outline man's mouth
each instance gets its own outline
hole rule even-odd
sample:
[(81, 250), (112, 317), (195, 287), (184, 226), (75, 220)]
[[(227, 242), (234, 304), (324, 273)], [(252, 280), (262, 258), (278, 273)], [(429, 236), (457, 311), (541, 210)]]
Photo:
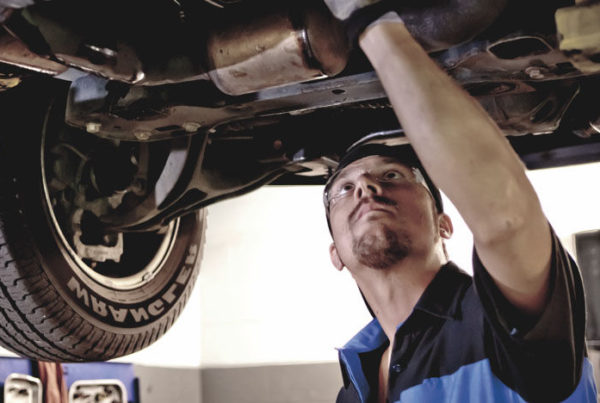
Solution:
[(359, 211), (356, 218), (358, 220), (367, 215), (380, 213), (387, 214), (392, 214), (389, 210), (372, 206), (367, 205), (366, 207), (359, 209)]
[(348, 218), (351, 223), (357, 221), (364, 216), (370, 213), (379, 213), (392, 214), (392, 209), (388, 206), (396, 206), (396, 203), (392, 200), (379, 196), (377, 196), (377, 199), (373, 198), (362, 201), (353, 209)]

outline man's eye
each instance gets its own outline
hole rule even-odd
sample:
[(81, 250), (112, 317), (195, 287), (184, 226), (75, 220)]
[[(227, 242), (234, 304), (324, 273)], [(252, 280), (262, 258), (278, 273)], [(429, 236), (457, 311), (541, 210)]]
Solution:
[(339, 187), (337, 192), (336, 192), (338, 196), (342, 196), (345, 195), (350, 192), (354, 189), (354, 185), (351, 183), (345, 183)]
[(353, 184), (349, 183), (347, 183), (343, 185), (340, 190), (343, 192), (347, 192), (353, 190), (354, 187)]
[(386, 171), (382, 177), (382, 179), (387, 180), (395, 180), (404, 179), (405, 177), (403, 174), (396, 170), (389, 170), (391, 171)]

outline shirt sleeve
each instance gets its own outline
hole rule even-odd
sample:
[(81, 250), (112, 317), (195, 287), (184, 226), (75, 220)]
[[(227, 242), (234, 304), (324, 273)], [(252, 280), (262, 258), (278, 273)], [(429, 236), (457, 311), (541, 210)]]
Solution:
[(534, 317), (523, 314), (504, 297), (474, 251), (473, 264), (475, 288), (483, 307), (487, 325), (490, 329), (488, 345), (491, 366), (495, 374), (506, 384), (511, 386), (528, 401), (558, 401), (567, 398), (577, 386), (581, 376), (583, 360), (586, 354), (585, 345), (585, 307), (583, 283), (578, 267), (561, 244), (551, 227), (552, 249), (549, 298), (542, 314)]

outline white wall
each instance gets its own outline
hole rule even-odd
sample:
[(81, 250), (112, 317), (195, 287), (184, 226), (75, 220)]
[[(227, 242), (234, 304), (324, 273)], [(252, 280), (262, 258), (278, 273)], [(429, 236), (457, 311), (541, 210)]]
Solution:
[(543, 208), (552, 225), (559, 236), (564, 237), (577, 232), (588, 230), (600, 229), (600, 163), (595, 163), (568, 167), (549, 169), (529, 172), (529, 176), (537, 191)]
[(317, 187), (267, 187), (247, 196), (218, 204), (209, 209), (209, 225), (206, 256), (201, 271), (200, 284), (203, 312), (202, 362), (204, 366), (244, 365), (271, 363), (311, 362), (336, 359), (334, 347), (344, 342), (346, 328), (356, 329), (368, 316), (350, 277), (333, 269), (329, 263), (328, 248), (330, 240), (321, 205), (321, 189)]

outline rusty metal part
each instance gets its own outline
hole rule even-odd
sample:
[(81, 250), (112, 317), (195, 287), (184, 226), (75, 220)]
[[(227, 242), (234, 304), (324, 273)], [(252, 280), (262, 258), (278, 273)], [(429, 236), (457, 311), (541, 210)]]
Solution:
[(57, 75), (65, 72), (68, 68), (66, 66), (43, 57), (31, 52), (23, 43), (6, 32), (3, 29), (0, 34), (0, 62), (23, 68), (29, 70), (50, 75)]
[[(329, 14), (326, 9), (314, 7), (305, 11), (282, 9), (274, 13), (256, 18), (247, 23), (232, 21), (229, 25), (211, 33), (208, 38), (207, 49), (209, 64), (209, 76), (221, 91), (231, 95), (239, 95), (285, 84), (296, 83), (338, 74), (346, 65), (349, 49), (344, 45), (346, 42), (342, 28)], [(300, 20), (299, 27), (296, 20)]]
[(557, 10), (555, 17), (560, 40), (560, 49), (570, 56), (572, 63), (581, 71), (585, 73), (595, 73), (600, 72), (600, 3), (582, 3), (572, 7), (568, 7)]

